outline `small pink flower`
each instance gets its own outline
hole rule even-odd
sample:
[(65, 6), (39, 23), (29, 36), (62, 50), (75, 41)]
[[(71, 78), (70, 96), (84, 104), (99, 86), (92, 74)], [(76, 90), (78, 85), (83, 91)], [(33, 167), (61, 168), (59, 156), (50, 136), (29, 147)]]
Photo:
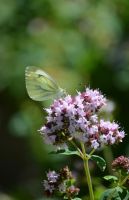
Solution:
[(97, 141), (98, 140), (92, 140), (91, 142), (91, 146), (93, 149), (97, 149), (100, 145), (99, 144)]
[(54, 171), (49, 171), (47, 174), (48, 181), (51, 183), (53, 183), (57, 182), (57, 180), (59, 176), (59, 174), (58, 174)]

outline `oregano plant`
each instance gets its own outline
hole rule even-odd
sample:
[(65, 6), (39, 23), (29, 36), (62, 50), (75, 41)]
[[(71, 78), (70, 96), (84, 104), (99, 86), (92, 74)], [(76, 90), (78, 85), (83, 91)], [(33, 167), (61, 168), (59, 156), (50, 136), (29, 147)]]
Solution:
[[(85, 174), (87, 181), (89, 190), (90, 200), (94, 200), (94, 194), (92, 184), (92, 179), (90, 173), (89, 164), (89, 160), (94, 160), (103, 172), (106, 167), (106, 163), (104, 159), (95, 154), (95, 151), (105, 145), (112, 145), (118, 143), (122, 141), (125, 135), (124, 131), (120, 129), (119, 125), (115, 122), (106, 121), (99, 117), (99, 112), (102, 107), (106, 104), (106, 99), (99, 90), (93, 90), (87, 87), (83, 93), (78, 92), (76, 96), (73, 97), (69, 95), (54, 101), (50, 108), (45, 109), (47, 113), (46, 122), (40, 130), (45, 142), (49, 145), (52, 145), (55, 149), (55, 154), (59, 153), (67, 155), (72, 155), (74, 154), (80, 157), (83, 161), (84, 168)], [(45, 181), (44, 184), (45, 191), (49, 191), (52, 195), (57, 187), (51, 189), (51, 183)], [(72, 144), (75, 149), (76, 150), (72, 151), (69, 148)], [(70, 197), (67, 199), (75, 199)], [(74, 194), (77, 195), (79, 191)]]
[[(105, 120), (101, 117), (100, 112), (103, 106), (106, 106), (107, 100), (105, 96), (97, 89), (94, 90), (88, 87), (86, 88), (84, 92), (79, 92), (74, 96), (69, 95), (65, 92), (61, 88), (57, 86), (53, 79), (49, 76), (43, 71), (35, 68), (36, 67), (28, 67), (26, 73), (26, 80), (27, 90), (30, 97), (35, 100), (45, 100), (53, 97), (54, 89), (58, 96), (53, 101), (49, 108), (45, 108), (46, 114), (46, 119), (45, 123), (40, 129), (40, 133), (43, 138), (45, 143), (53, 147), (54, 151), (49, 153), (62, 154), (68, 156), (76, 155), (83, 161), (83, 165), (85, 176), (89, 191), (89, 200), (95, 200), (93, 187), (92, 184), (92, 178), (90, 172), (89, 161), (96, 162), (100, 170), (104, 171), (106, 167), (106, 161), (101, 157), (95, 154), (96, 151), (101, 148), (101, 149), (105, 146), (110, 146), (122, 142), (124, 137), (125, 137), (125, 133), (115, 121), (111, 121)], [(57, 172), (53, 169), (49, 170), (46, 174), (46, 180), (43, 181), (44, 191), (47, 197), (54, 197), (56, 196), (62, 199), (75, 200), (82, 200), (79, 196), (79, 191), (82, 189), (77, 187), (75, 179), (72, 174), (68, 166), (66, 166)], [(100, 200), (125, 200), (129, 199), (129, 193), (127, 187), (128, 182), (129, 178), (129, 159), (123, 156), (120, 156), (113, 161), (112, 165), (112, 169), (116, 174), (115, 176), (111, 175), (105, 176), (104, 179), (111, 182), (111, 187), (107, 190), (101, 195)]]

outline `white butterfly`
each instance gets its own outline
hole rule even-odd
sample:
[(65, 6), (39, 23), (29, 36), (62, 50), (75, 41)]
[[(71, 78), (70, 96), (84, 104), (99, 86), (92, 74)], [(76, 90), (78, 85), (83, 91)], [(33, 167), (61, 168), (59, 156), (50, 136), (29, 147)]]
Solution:
[(41, 69), (38, 68), (34, 66), (28, 66), (27, 68), (26, 66), (25, 75), (26, 87), (28, 94), (30, 98), (36, 101), (42, 101), (50, 99), (59, 98), (63, 96), (64, 96), (65, 92), (63, 89), (58, 86), (54, 79)]

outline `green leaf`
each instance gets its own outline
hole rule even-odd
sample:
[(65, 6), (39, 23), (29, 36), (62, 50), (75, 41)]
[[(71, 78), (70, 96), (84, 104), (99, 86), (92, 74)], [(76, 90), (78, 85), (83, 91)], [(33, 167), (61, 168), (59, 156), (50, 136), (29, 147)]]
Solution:
[(76, 155), (80, 156), (78, 152), (79, 151), (72, 151), (68, 149), (64, 150), (53, 151), (48, 154), (55, 154), (68, 155), (68, 156), (72, 155)]
[(129, 193), (128, 191), (124, 199), (125, 200), (129, 200)]
[(65, 199), (68, 199), (68, 197), (66, 196), (62, 197)]
[(82, 200), (82, 199), (77, 197), (73, 199), (71, 200)]
[(101, 157), (97, 155), (93, 155), (92, 154), (91, 159), (96, 162), (98, 166), (101, 170), (102, 171), (104, 171), (106, 167), (106, 163), (104, 159)]
[(66, 180), (66, 184), (69, 188), (70, 186), (75, 184), (75, 179), (73, 178), (74, 179), (70, 179)]
[(122, 194), (123, 190), (123, 189), (118, 186), (117, 187), (110, 189), (106, 190), (101, 197), (100, 200), (123, 200), (123, 197), (122, 199), (120, 195)]
[(113, 182), (118, 181), (118, 178), (116, 176), (108, 175), (103, 177), (105, 178), (104, 179), (112, 182), (115, 181)]
[(115, 187), (115, 188), (118, 193), (122, 193), (123, 191), (124, 190), (120, 187), (119, 186)]

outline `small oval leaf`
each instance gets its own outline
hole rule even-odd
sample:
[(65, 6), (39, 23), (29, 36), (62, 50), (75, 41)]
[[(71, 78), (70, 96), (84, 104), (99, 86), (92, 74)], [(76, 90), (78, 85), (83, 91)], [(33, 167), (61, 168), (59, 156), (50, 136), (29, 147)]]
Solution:
[(102, 171), (104, 171), (106, 168), (106, 164), (105, 160), (101, 157), (97, 155), (92, 155), (91, 158), (94, 162), (95, 161), (98, 166), (101, 170)]
[(80, 156), (78, 152), (79, 151), (72, 151), (68, 149), (64, 150), (53, 151), (48, 154), (55, 154), (68, 155), (68, 156), (72, 155), (76, 155)]
[(118, 181), (118, 178), (116, 176), (108, 175), (103, 177), (105, 178), (104, 179), (112, 182), (115, 181), (113, 182)]

